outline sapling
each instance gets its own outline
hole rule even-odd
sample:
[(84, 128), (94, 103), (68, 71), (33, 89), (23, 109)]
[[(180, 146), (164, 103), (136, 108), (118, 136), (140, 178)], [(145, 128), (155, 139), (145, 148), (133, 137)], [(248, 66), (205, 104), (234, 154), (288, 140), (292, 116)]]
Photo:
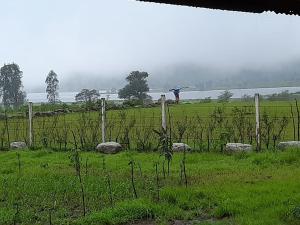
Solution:
[(2, 189), (3, 191), (2, 196), (0, 200), (1, 201), (5, 202), (6, 200), (7, 202), (8, 192), (8, 182), (7, 178), (4, 178), (3, 181)]
[(185, 184), (186, 188), (188, 184), (186, 170), (186, 148), (184, 148), (182, 163), (182, 170)]
[(298, 103), (297, 99), (295, 99), (296, 104), (297, 116), (297, 140), (300, 141), (300, 114), (299, 110)]
[(183, 178), (183, 168), (182, 161), (180, 161), (180, 186), (182, 184)]
[(288, 125), (288, 118), (284, 116), (280, 119), (279, 120), (276, 116), (274, 119), (273, 136), (273, 147), (275, 150), (276, 146), (276, 141), (281, 138), (281, 135), (282, 137), (284, 131)]
[(141, 178), (143, 176), (142, 171), (141, 164), (142, 163), (138, 162), (138, 166), (140, 175)]
[(75, 133), (72, 129), (72, 133), (74, 144), (75, 149), (77, 149), (77, 147), (78, 147)]
[(87, 178), (88, 174), (88, 158), (86, 158), (85, 167), (85, 175)]
[(182, 142), (183, 137), (186, 132), (186, 131), (188, 127), (188, 121), (186, 116), (182, 122), (181, 120), (176, 122), (177, 128), (177, 142)]
[(130, 160), (129, 164), (127, 165), (130, 165), (131, 169), (131, 182), (135, 198), (138, 198), (136, 189), (135, 185), (134, 176), (134, 167), (135, 163), (134, 160)]
[(168, 177), (170, 174), (170, 164), (172, 159), (173, 153), (172, 155), (172, 150), (171, 146), (172, 144), (166, 130), (163, 127), (161, 131), (154, 130), (155, 133), (159, 135), (159, 146), (162, 152), (162, 153), (167, 161), (167, 171)]
[(18, 171), (20, 177), (21, 174), (21, 166), (20, 153), (17, 152), (16, 154), (18, 163)]
[(102, 158), (102, 168), (103, 172), (105, 175), (106, 182), (108, 189), (109, 200), (110, 202), (111, 207), (113, 207), (113, 195), (111, 181), (111, 176), (109, 172), (106, 168), (106, 163), (104, 155)]
[(137, 141), (137, 150), (140, 151), (144, 152), (147, 151), (152, 150), (152, 147), (151, 138), (153, 126), (153, 122), (150, 122), (150, 124), (148, 127), (145, 122), (140, 128), (135, 130), (135, 133)]
[(82, 201), (83, 215), (84, 216), (86, 215), (86, 211), (85, 198), (84, 186), (83, 181), (81, 175), (81, 167), (79, 151), (77, 150), (75, 150), (73, 154), (73, 160), (74, 166), (76, 173), (77, 177), (78, 176), (80, 184), (81, 192)]
[(113, 207), (113, 195), (111, 181), (111, 177), (109, 172), (107, 172), (106, 177), (107, 187), (108, 185), (109, 198), (111, 207)]
[(155, 165), (156, 180), (157, 195), (157, 201), (160, 201), (160, 186), (159, 177), (158, 166), (158, 162), (156, 162)]
[(294, 139), (293, 139), (295, 142), (296, 138), (296, 132), (295, 119), (293, 110), (293, 106), (291, 103), (290, 107), (292, 120), (293, 128), (293, 135)]
[(165, 165), (165, 160), (163, 160), (162, 167), (163, 178), (165, 179), (166, 178)]
[(198, 125), (196, 130), (198, 130), (195, 133), (197, 141), (199, 141), (199, 150), (202, 150), (203, 148), (203, 141), (204, 125), (203, 127), (204, 122), (198, 114), (196, 117), (197, 126)]
[(8, 122), (8, 118), (6, 110), (5, 111), (5, 125), (7, 134), (8, 146), (8, 150), (10, 147), (10, 140), (9, 129)]
[(52, 222), (52, 215), (55, 209), (56, 205), (56, 198), (55, 200), (56, 192), (55, 194), (54, 192), (53, 196), (52, 200), (53, 198), (53, 203), (51, 205), (49, 209), (49, 225), (50, 225), (54, 224)]
[(266, 112), (265, 110), (262, 116), (262, 123), (261, 136), (264, 141), (266, 145), (267, 149), (269, 149), (271, 132), (274, 126), (274, 122)]
[(65, 151), (67, 150), (68, 138), (68, 134), (69, 128), (66, 122), (66, 119), (64, 114), (64, 123), (63, 121), (64, 125), (63, 136), (64, 149)]
[(19, 204), (17, 203), (14, 204), (15, 212), (13, 219), (13, 223), (14, 225), (18, 225), (21, 221), (20, 220), (20, 215)]
[(1, 149), (4, 149), (5, 139), (6, 128), (4, 126), (1, 131), (0, 140), (1, 138)]
[(104, 173), (106, 170), (106, 163), (105, 158), (106, 157), (102, 156), (102, 168)]

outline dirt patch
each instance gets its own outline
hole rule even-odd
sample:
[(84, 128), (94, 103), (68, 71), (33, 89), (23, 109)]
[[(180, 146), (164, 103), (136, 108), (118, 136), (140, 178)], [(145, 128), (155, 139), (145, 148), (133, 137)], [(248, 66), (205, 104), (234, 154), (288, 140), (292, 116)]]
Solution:
[(187, 220), (174, 220), (169, 224), (172, 225), (191, 225), (205, 222), (209, 222), (209, 223), (213, 224), (220, 221), (227, 221), (230, 219), (226, 217), (226, 218), (219, 219), (215, 218), (201, 217), (197, 218), (194, 218), (196, 219), (185, 221)]
[(151, 220), (146, 220), (142, 221), (138, 221), (133, 223), (129, 223), (128, 225), (156, 225), (155, 221)]
[[(192, 220), (173, 220), (169, 222), (169, 225), (190, 225), (197, 224), (201, 222), (211, 222), (209, 223), (214, 224), (214, 222), (225, 221), (230, 219), (226, 218), (220, 219), (215, 218), (199, 217), (201, 218), (196, 218)], [(139, 221), (132, 223), (126, 224), (129, 225), (156, 225), (155, 221), (151, 220), (147, 220), (143, 221)]]

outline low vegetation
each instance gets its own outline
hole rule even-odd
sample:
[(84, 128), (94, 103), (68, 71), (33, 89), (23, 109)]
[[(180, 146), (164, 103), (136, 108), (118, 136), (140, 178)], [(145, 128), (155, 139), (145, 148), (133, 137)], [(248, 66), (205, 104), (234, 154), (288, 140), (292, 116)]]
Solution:
[[(138, 153), (134, 151), (128, 151), (115, 155), (105, 156), (101, 154), (81, 152), (59, 153), (46, 150), (39, 151), (5, 152), (0, 153), (0, 220), (2, 224), (116, 224), (147, 222), (147, 224), (172, 224), (179, 221), (183, 224), (200, 224), (281, 225), (295, 225), (300, 223), (299, 210), (300, 204), (299, 183), (300, 168), (300, 150), (291, 150), (283, 152), (271, 151), (260, 153), (225, 155), (214, 153), (189, 153), (185, 154), (175, 153), (172, 159), (169, 174), (164, 173), (165, 158), (156, 153)], [(183, 157), (185, 161), (187, 185), (182, 181), (181, 166)], [(83, 203), (83, 194), (85, 198)]]
[[(169, 104), (167, 108), (167, 128), (172, 142), (185, 142), (195, 151), (202, 152), (217, 151), (222, 152), (227, 142), (240, 142), (255, 145), (255, 110), (253, 102), (236, 101), (226, 102), (217, 102), (213, 101), (208, 103), (185, 103), (177, 105)], [(97, 102), (90, 105), (53, 105), (50, 112), (51, 105), (34, 106), (33, 131), (33, 144), (35, 149), (46, 148), (54, 150), (65, 151), (74, 149), (89, 150), (94, 149), (97, 144), (101, 142), (101, 103)], [(132, 107), (120, 106), (108, 101), (106, 116), (106, 135), (107, 141), (115, 141), (120, 143), (127, 149), (142, 151), (159, 151), (159, 137), (155, 131), (161, 132), (161, 110), (159, 104), (154, 104), (149, 107)], [(296, 101), (261, 101), (261, 138), (263, 147), (269, 149), (276, 149), (278, 142), (288, 140), (299, 140), (299, 124), (300, 122), (299, 107)], [(0, 123), (0, 149), (7, 149), (10, 141), (24, 141), (28, 144), (28, 120), (27, 109), (25, 108), (19, 112), (13, 111), (2, 112)]]

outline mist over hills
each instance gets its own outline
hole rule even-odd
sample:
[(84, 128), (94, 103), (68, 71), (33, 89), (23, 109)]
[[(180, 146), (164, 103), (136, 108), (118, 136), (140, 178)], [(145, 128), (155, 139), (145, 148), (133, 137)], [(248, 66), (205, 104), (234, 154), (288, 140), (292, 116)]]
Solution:
[[(280, 86), (300, 86), (300, 59), (299, 61), (291, 62), (270, 67), (258, 68), (246, 68), (238, 70), (223, 69), (217, 69), (212, 67), (195, 65), (196, 64), (184, 64), (171, 66), (167, 66), (163, 68), (157, 68), (154, 70), (146, 70), (149, 74), (149, 78), (148, 78), (150, 89), (159, 90), (166, 90), (177, 85), (189, 87), (194, 90), (228, 89), (239, 88), (277, 87)], [(110, 76), (104, 75), (75, 74), (60, 82), (60, 91), (78, 91), (83, 88), (90, 88), (102, 90), (108, 90), (114, 88), (118, 89), (123, 87), (126, 83), (125, 78), (130, 71), (125, 71), (122, 75), (118, 74)]]

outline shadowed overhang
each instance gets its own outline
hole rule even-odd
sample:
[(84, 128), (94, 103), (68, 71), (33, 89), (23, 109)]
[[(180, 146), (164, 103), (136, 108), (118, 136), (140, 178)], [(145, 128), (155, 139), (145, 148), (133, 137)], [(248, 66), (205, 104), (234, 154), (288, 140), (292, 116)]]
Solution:
[(179, 5), (196, 7), (200, 7), (214, 9), (226, 10), (246, 12), (261, 13), (265, 11), (271, 11), (277, 13), (292, 15), (300, 15), (300, 0), (137, 0), (139, 1), (150, 2), (170, 4), (175, 5)]

